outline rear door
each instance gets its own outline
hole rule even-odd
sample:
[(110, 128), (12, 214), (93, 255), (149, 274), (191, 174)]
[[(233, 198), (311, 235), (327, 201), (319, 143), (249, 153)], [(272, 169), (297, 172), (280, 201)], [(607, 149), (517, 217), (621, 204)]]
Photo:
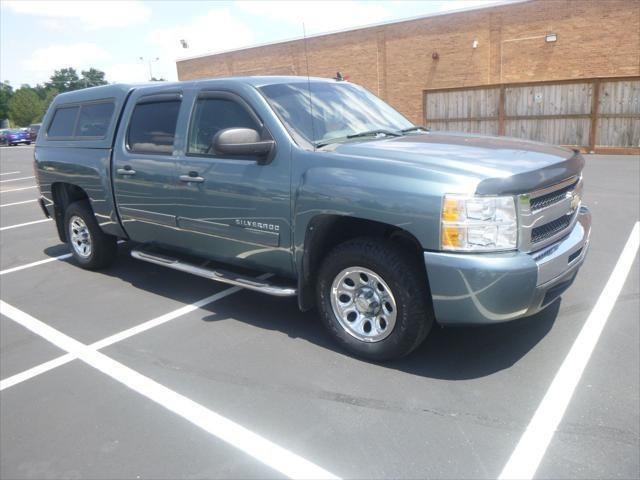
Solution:
[(182, 103), (182, 92), (174, 91), (157, 91), (152, 94), (140, 96), (134, 93), (124, 113), (114, 152), (112, 168), (114, 190), (119, 214), (125, 230), (132, 240), (143, 242), (155, 242), (163, 244), (170, 244), (174, 242), (178, 205), (180, 201), (180, 193), (177, 188), (177, 170), (174, 152), (175, 133)]
[(291, 151), (283, 145), (277, 145), (273, 154), (266, 163), (253, 156), (234, 156), (214, 153), (211, 145), (213, 137), (221, 130), (229, 128), (249, 128), (257, 130), (263, 140), (272, 138), (270, 131), (248, 100), (230, 91), (201, 90), (195, 92), (186, 143), (186, 153), (178, 158), (178, 174), (183, 205), (178, 216), (178, 225), (191, 249), (201, 255), (226, 262), (287, 274), (292, 270), (290, 208), (290, 171)]

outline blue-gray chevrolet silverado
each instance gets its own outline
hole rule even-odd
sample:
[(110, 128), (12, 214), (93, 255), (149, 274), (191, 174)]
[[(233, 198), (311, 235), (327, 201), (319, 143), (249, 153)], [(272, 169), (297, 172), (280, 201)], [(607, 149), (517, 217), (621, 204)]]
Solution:
[(68, 242), (77, 264), (90, 270), (108, 266), (115, 258), (117, 239), (131, 241), (134, 258), (275, 296), (296, 296), (302, 311), (315, 307), (332, 336), (348, 351), (368, 359), (383, 360), (404, 356), (421, 344), (436, 321), (441, 325), (491, 324), (534, 314), (549, 305), (571, 284), (587, 253), (591, 221), (589, 210), (581, 204), (583, 159), (577, 151), (523, 140), (475, 135), (430, 132), (415, 125), (367, 90), (346, 81), (295, 77), (246, 77), (145, 85), (112, 85), (59, 94), (48, 109), (35, 147), (35, 167), (44, 213), (54, 219), (61, 240)]

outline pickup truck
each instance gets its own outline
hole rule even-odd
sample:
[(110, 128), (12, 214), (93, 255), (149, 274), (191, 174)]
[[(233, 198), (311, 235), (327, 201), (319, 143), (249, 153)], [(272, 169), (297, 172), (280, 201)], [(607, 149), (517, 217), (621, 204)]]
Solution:
[(44, 213), (54, 219), (60, 239), (68, 243), (77, 264), (90, 270), (105, 267), (115, 261), (118, 239), (129, 241), (133, 258), (275, 296), (296, 297), (302, 311), (314, 308), (336, 341), (350, 353), (378, 362), (406, 355), (420, 345), (435, 323), (445, 326), (491, 324), (531, 315), (550, 305), (572, 282), (587, 253), (592, 216), (582, 202), (584, 160), (577, 151), (524, 140), (475, 135), (431, 132), (414, 124), (366, 89), (340, 79), (288, 77), (244, 77), (143, 85), (107, 85), (58, 95), (49, 108), (35, 146), (35, 167)]

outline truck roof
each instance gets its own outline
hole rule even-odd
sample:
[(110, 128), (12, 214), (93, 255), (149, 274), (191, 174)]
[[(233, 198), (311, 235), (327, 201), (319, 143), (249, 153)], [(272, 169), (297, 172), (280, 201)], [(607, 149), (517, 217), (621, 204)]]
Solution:
[(209, 85), (214, 86), (219, 83), (226, 83), (233, 82), (242, 83), (258, 87), (275, 84), (296, 83), (302, 81), (325, 82), (332, 83), (338, 80), (317, 77), (295, 76), (241, 76), (239, 77), (220, 77), (187, 81), (167, 82), (127, 83), (116, 83), (107, 85), (88, 88), (60, 94), (55, 99), (56, 104), (88, 101), (98, 98), (108, 98), (112, 97), (119, 98), (126, 96), (132, 90), (148, 89), (162, 87), (169, 87), (185, 88), (207, 86)]

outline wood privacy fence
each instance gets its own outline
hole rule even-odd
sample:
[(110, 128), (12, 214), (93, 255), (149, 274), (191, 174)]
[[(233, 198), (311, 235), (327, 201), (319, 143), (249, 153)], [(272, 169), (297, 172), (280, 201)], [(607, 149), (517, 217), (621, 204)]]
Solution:
[(434, 90), (424, 91), (425, 125), (434, 130), (457, 131), (495, 135), (503, 135), (580, 148), (584, 151), (607, 153), (629, 153), (640, 154), (640, 77), (596, 79), (569, 81), (527, 83)]

